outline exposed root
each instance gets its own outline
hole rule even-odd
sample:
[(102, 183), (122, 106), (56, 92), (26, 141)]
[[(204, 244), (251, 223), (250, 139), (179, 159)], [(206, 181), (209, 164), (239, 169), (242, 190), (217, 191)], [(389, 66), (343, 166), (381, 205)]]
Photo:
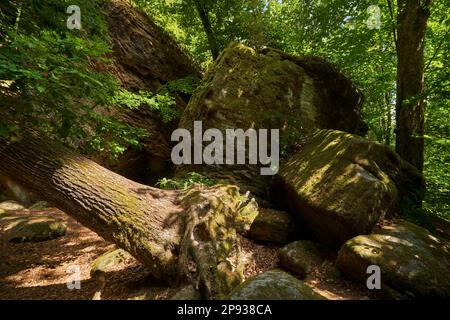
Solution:
[(241, 195), (237, 186), (219, 185), (208, 188), (204, 188), (200, 186), (195, 186), (181, 195), (180, 202), (185, 209), (185, 232), (181, 243), (178, 263), (180, 276), (185, 277), (199, 289), (205, 299), (223, 299), (232, 289), (243, 281), (244, 264), (241, 258), (242, 257), (238, 233), (247, 231), (258, 214), (258, 207), (255, 199), (249, 199), (248, 195)]

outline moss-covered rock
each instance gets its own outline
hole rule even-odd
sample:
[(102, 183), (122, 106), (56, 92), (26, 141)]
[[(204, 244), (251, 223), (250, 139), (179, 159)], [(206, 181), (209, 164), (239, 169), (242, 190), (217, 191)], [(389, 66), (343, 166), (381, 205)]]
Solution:
[(414, 203), (423, 196), (424, 180), (420, 173), (414, 168), (403, 160), (387, 146), (370, 141), (358, 136), (336, 130), (317, 130), (299, 152), (290, 157), (286, 163), (282, 164), (277, 181), (277, 188), (281, 188), (287, 202), (320, 241), (333, 246), (339, 246), (349, 239), (357, 235), (369, 233), (380, 219), (391, 216), (400, 211), (402, 205)]
[(8, 212), (21, 211), (25, 209), (25, 207), (19, 203), (15, 201), (5, 201), (0, 203), (0, 214)]
[(38, 201), (28, 208), (29, 210), (33, 210), (38, 211), (53, 207), (47, 202), (45, 201)]
[(258, 215), (253, 222), (249, 231), (244, 235), (248, 238), (259, 241), (271, 242), (284, 244), (294, 240), (299, 233), (297, 224), (292, 215), (286, 212), (263, 208), (260, 208)]
[[(290, 56), (274, 49), (268, 49), (257, 51), (240, 44), (233, 43), (225, 49), (206, 74), (200, 86), (195, 92), (181, 118), (180, 127), (193, 131), (194, 121), (203, 121), (203, 130), (214, 128), (221, 130), (225, 134), (225, 129), (280, 129), (280, 147), (282, 151), (287, 151), (307, 134), (318, 128), (332, 128), (358, 133), (363, 126), (360, 114), (362, 97), (349, 80), (330, 64), (318, 58), (303, 58)], [(182, 176), (188, 172), (195, 171), (214, 178), (238, 185), (243, 192), (250, 190), (254, 195), (265, 197), (271, 177), (260, 176), (260, 166), (255, 165), (211, 166), (197, 166), (183, 166), (178, 168), (177, 175)]]
[(279, 270), (271, 270), (254, 277), (241, 284), (229, 295), (228, 299), (233, 300), (321, 300), (325, 298), (315, 292), (309, 287), (301, 281), (286, 272)]
[(49, 217), (41, 215), (25, 214), (8, 213), (0, 216), (0, 228), (3, 233), (2, 236), (11, 242), (40, 242), (55, 239), (66, 234), (67, 225), (65, 222)]
[(365, 283), (368, 277), (367, 266), (376, 265), (381, 268), (381, 289), (386, 289), (390, 292), (394, 290), (405, 296), (412, 296), (418, 298), (437, 298), (450, 299), (450, 245), (444, 241), (439, 239), (423, 228), (406, 221), (398, 219), (386, 225), (375, 229), (372, 234), (358, 236), (346, 242), (339, 252), (337, 263), (338, 268), (349, 278)]
[(279, 256), (281, 265), (286, 268), (304, 277), (311, 273), (314, 268), (319, 266), (325, 261), (327, 254), (326, 249), (319, 244), (311, 241), (304, 240), (300, 241), (293, 242), (283, 247), (279, 252)]
[(201, 300), (201, 295), (199, 291), (195, 289), (192, 285), (188, 285), (183, 287), (174, 294), (170, 299), (171, 300)]
[(93, 263), (90, 272), (91, 277), (97, 277), (100, 275), (111, 271), (118, 267), (129, 258), (131, 258), (130, 254), (124, 250), (115, 248), (105, 253), (97, 258)]

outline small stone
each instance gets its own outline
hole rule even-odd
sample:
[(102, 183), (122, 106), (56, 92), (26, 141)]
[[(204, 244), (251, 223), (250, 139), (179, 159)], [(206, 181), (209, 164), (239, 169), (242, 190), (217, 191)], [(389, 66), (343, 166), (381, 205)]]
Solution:
[(183, 287), (172, 296), (170, 300), (201, 300), (201, 295), (199, 291), (195, 289), (192, 285), (188, 285)]
[(50, 204), (45, 201), (40, 201), (34, 204), (30, 207), (29, 208), (30, 212), (32, 210), (38, 211), (53, 207)]
[(91, 277), (95, 277), (101, 274), (103, 274), (111, 271), (119, 266), (129, 258), (132, 256), (124, 250), (115, 248), (105, 253), (99, 257), (93, 262), (92, 267), (90, 273)]
[(294, 240), (297, 234), (298, 236), (298, 228), (294, 219), (289, 213), (260, 207), (258, 215), (253, 222), (249, 231), (247, 232), (246, 237), (258, 241), (272, 242), (284, 244)]
[(325, 261), (326, 257), (326, 250), (318, 244), (314, 242), (304, 240), (306, 241), (297, 241), (289, 244), (280, 249), (279, 254), (280, 261), (281, 265), (294, 272), (304, 277), (311, 273), (313, 269), (318, 267)]

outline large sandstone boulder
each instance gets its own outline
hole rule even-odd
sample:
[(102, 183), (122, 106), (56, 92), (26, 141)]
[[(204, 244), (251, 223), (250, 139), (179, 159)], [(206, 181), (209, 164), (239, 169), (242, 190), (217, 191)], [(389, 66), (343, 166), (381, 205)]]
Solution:
[(325, 298), (315, 292), (309, 287), (301, 281), (286, 272), (279, 270), (271, 270), (254, 277), (248, 280), (233, 290), (227, 299), (232, 300), (324, 300)]
[(450, 299), (450, 244), (437, 238), (425, 229), (400, 219), (375, 229), (372, 234), (358, 236), (346, 242), (339, 252), (337, 263), (338, 268), (350, 278), (365, 283), (368, 277), (367, 266), (376, 265), (381, 268), (381, 289), (395, 290), (404, 295), (419, 298), (433, 298)]
[(303, 220), (313, 234), (322, 242), (329, 245), (340, 246), (347, 240), (361, 234), (368, 234), (379, 220), (406, 209), (404, 205), (411, 204), (421, 198), (424, 190), (424, 180), (420, 173), (401, 158), (387, 146), (369, 141), (359, 136), (335, 130), (318, 130), (309, 140), (300, 151), (290, 157), (286, 163), (282, 164), (277, 181), (276, 188), (281, 188), (281, 194), (295, 213)]
[[(233, 43), (222, 53), (206, 74), (200, 86), (194, 94), (180, 120), (180, 127), (193, 131), (194, 121), (203, 121), (203, 131), (214, 127), (225, 134), (227, 129), (280, 129), (280, 149), (283, 154), (317, 128), (330, 128), (344, 130), (350, 132), (360, 132), (365, 130), (360, 113), (362, 97), (358, 91), (346, 77), (330, 64), (320, 58), (310, 57), (303, 58), (291, 56), (273, 49), (254, 50), (241, 44)], [(240, 187), (244, 192), (250, 190), (254, 195), (265, 197), (271, 177), (260, 176), (260, 165), (234, 165), (230, 166), (220, 165), (187, 165), (177, 168), (177, 175), (181, 176), (191, 171), (195, 171), (218, 180), (225, 180)]]

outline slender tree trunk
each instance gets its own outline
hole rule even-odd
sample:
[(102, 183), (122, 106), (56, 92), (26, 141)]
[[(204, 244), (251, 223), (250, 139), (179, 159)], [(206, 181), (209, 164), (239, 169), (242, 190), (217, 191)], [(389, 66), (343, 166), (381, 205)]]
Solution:
[(112, 172), (85, 158), (51, 141), (27, 133), (20, 141), (12, 142), (0, 139), (0, 173), (50, 202), (105, 239), (113, 242), (130, 253), (143, 263), (155, 277), (176, 283), (180, 276), (198, 285), (205, 298), (222, 298), (236, 285), (242, 281), (239, 256), (235, 251), (240, 249), (236, 232), (248, 230), (258, 212), (256, 204), (240, 194), (235, 186), (219, 186), (208, 188), (195, 187), (187, 192), (162, 190), (138, 184)]
[(386, 125), (385, 134), (386, 132), (385, 140), (385, 144), (389, 146), (391, 145), (391, 140), (392, 122), (391, 103), (391, 99), (390, 94), (386, 93), (384, 95), (386, 111), (385, 115), (386, 119)]
[(396, 131), (396, 151), (405, 159), (421, 171), (423, 170), (424, 145), (424, 112), (425, 104), (422, 96), (424, 89), (424, 41), (427, 23), (428, 18), (430, 14), (429, 7), (432, 1), (408, 0), (398, 0), (398, 12), (397, 53), (398, 59), (397, 76)]
[(202, 3), (202, 0), (193, 0), (194, 3), (197, 11), (202, 22), (203, 27), (205, 32), (207, 36), (208, 42), (212, 56), (214, 60), (219, 56), (220, 50), (214, 32), (213, 32), (209, 17), (209, 14), (205, 7)]

